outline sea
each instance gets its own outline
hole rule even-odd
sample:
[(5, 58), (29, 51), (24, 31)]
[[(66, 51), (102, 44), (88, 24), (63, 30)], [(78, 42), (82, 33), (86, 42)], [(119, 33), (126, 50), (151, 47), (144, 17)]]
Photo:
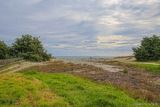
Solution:
[(104, 60), (109, 59), (111, 59), (115, 57), (107, 56), (57, 56), (54, 58), (61, 60), (66, 60), (70, 61), (68, 60), (75, 61), (88, 61), (93, 60), (91, 61), (96, 60), (101, 60), (99, 59), (103, 60), (104, 58)]

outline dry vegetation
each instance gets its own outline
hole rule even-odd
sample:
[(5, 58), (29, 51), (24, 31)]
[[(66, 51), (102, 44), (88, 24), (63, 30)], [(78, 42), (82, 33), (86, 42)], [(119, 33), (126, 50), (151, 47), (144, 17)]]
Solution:
[(0, 67), (2, 67), (6, 65), (15, 63), (16, 62), (21, 61), (21, 59), (14, 58), (16, 59), (10, 59), (0, 60)]
[[(143, 99), (151, 102), (155, 102), (160, 103), (160, 84), (157, 84), (160, 82), (155, 82), (159, 80), (159, 76), (152, 75), (146, 72), (136, 71), (138, 70), (131, 67), (124, 65), (120, 65), (125, 68), (125, 70), (124, 71), (113, 73), (115, 72), (108, 72), (100, 68), (99, 68), (89, 65), (83, 64), (85, 65), (69, 63), (65, 63), (61, 61), (54, 61), (56, 62), (51, 62), (47, 65), (40, 66), (36, 66), (29, 69), (33, 69), (37, 71), (50, 72), (48, 73), (61, 72), (67, 72), (76, 75), (89, 78), (95, 81), (103, 83), (110, 83), (120, 88), (130, 95), (137, 99)], [(113, 63), (111, 64), (116, 63), (116, 64), (119, 62), (112, 62)], [(107, 63), (111, 63), (111, 62), (104, 62)], [(118, 65), (122, 64), (120, 63)]]
[(81, 72), (85, 71), (89, 72), (90, 71), (94, 71), (99, 72), (97, 71), (102, 71), (103, 69), (95, 67), (90, 65), (84, 64), (80, 64), (66, 63), (62, 61), (52, 61), (54, 62), (50, 62), (46, 65), (36, 66), (31, 68), (38, 70), (36, 71), (48, 72), (52, 73), (53, 72), (59, 72), (57, 73), (62, 72), (74, 72), (72, 71), (77, 72)]

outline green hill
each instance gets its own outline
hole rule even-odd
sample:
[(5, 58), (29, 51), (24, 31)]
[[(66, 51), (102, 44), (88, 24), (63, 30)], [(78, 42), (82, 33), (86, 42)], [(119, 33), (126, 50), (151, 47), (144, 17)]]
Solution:
[(88, 80), (74, 76), (70, 74), (59, 73), (44, 73), (32, 71), (31, 71), (20, 73), (0, 74), (1, 78), (0, 79), (0, 107), (159, 107), (148, 103), (143, 102), (145, 101), (136, 100), (130, 97), (126, 94), (120, 90), (110, 85), (100, 84), (95, 83), (89, 80)]

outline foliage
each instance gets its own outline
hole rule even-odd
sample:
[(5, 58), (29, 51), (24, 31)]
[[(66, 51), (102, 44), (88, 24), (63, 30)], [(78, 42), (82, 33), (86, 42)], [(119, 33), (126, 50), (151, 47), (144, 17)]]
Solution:
[(0, 41), (0, 59), (4, 59), (8, 58), (8, 53), (9, 55), (8, 51), (9, 53), (9, 49), (7, 45), (2, 41)]
[(19, 57), (23, 58), (27, 60), (34, 61), (46, 61), (50, 59), (52, 57), (50, 56), (52, 55), (48, 54), (47, 53), (44, 49), (42, 44), (38, 37), (34, 37), (30, 35), (22, 35), (22, 37), (21, 38), (17, 38), (11, 49), (12, 56), (15, 57)]
[(135, 57), (138, 61), (143, 61), (156, 60), (160, 60), (160, 36), (153, 35), (152, 37), (147, 37), (143, 38), (142, 42), (141, 40), (141, 45), (139, 47), (135, 48), (133, 48), (134, 53)]

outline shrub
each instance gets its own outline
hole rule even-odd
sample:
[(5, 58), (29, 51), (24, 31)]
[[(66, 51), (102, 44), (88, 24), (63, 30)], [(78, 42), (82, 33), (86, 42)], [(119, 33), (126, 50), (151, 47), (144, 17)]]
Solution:
[(147, 37), (143, 38), (142, 42), (141, 40), (141, 45), (139, 47), (135, 48), (133, 48), (134, 53), (135, 57), (138, 61), (145, 61), (156, 60), (160, 60), (160, 36), (153, 35), (152, 37)]
[(2, 41), (0, 41), (0, 59), (7, 59), (9, 56), (9, 49), (7, 45)]
[(20, 57), (26, 60), (35, 61), (45, 61), (50, 60), (51, 56), (50, 54), (49, 54), (45, 51), (43, 46), (40, 40), (39, 39), (39, 38), (31, 36), (32, 35), (22, 35), (22, 37), (21, 38), (17, 38), (11, 49), (12, 53), (11, 51), (13, 57)]

